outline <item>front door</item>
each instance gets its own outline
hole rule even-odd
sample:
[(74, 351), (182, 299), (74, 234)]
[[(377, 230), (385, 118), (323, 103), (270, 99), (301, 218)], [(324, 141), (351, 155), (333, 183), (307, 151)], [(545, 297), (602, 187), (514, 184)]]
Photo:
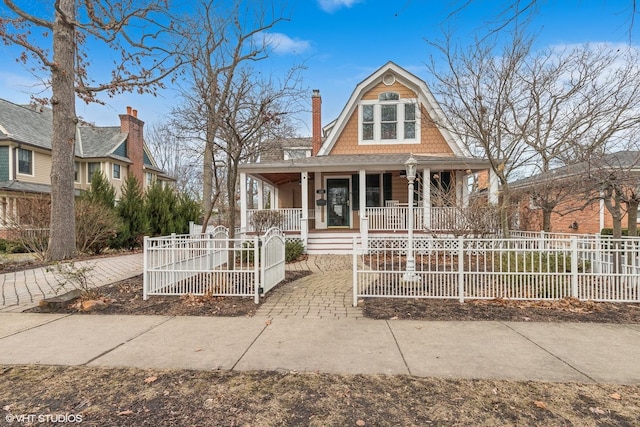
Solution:
[(343, 178), (341, 179), (327, 179), (327, 209), (328, 227), (349, 227), (350, 225), (349, 187), (349, 179)]

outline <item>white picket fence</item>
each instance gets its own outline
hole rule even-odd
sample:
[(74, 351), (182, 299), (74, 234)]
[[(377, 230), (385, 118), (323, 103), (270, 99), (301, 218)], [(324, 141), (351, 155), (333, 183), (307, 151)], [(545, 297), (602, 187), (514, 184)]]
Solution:
[(257, 304), (260, 297), (285, 278), (285, 250), (284, 235), (276, 230), (270, 230), (269, 235), (258, 237), (229, 239), (227, 229), (221, 225), (204, 234), (175, 235), (144, 239), (144, 275), (143, 296), (145, 300), (152, 295), (197, 295), (253, 297)]
[(640, 239), (619, 239), (572, 236), (568, 238), (555, 238), (523, 237), (507, 239), (453, 238), (420, 237), (414, 239), (413, 245), (417, 280), (406, 280), (407, 237), (369, 238), (367, 247), (363, 249), (354, 238), (353, 267), (353, 304), (363, 297), (437, 298), (454, 299), (490, 299), (547, 300), (571, 297), (583, 300), (618, 302), (640, 302)]

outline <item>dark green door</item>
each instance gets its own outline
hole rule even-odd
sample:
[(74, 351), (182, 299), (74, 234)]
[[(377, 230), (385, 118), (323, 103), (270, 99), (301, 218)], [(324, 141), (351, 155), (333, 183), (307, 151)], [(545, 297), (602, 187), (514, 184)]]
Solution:
[(349, 227), (350, 225), (349, 187), (349, 179), (346, 178), (342, 179), (327, 179), (327, 209), (328, 227)]

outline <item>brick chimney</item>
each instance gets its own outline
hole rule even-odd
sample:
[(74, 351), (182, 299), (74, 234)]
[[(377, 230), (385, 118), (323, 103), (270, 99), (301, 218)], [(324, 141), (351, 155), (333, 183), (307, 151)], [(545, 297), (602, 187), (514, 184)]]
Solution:
[(121, 127), (121, 132), (127, 134), (126, 144), (127, 156), (132, 163), (129, 167), (129, 173), (136, 177), (142, 188), (144, 185), (144, 173), (143, 171), (144, 157), (143, 130), (144, 122), (137, 118), (137, 111), (128, 106), (127, 109), (127, 114), (120, 115)]
[(322, 144), (322, 133), (321, 110), (321, 106), (322, 102), (319, 90), (314, 88), (312, 95), (312, 156), (316, 156), (318, 153)]

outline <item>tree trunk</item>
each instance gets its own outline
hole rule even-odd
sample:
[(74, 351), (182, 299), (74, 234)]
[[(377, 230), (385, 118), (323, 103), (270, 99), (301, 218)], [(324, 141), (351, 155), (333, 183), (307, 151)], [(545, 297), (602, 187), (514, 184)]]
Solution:
[[(52, 69), (52, 94), (53, 128), (51, 147), (51, 214), (48, 258), (53, 261), (72, 258), (76, 249), (75, 237), (74, 162), (74, 153), (77, 119), (75, 107), (74, 77), (75, 73), (76, 40), (75, 29), (72, 23), (75, 19), (75, 2), (71, 0), (60, 0), (59, 5), (60, 12), (56, 12), (56, 20), (54, 28), (54, 61), (55, 65)], [(66, 16), (60, 16), (62, 11)]]
[(551, 216), (554, 208), (550, 209), (543, 208), (542, 213), (543, 211), (543, 222), (542, 227), (544, 232), (550, 232), (551, 230)]
[(627, 226), (628, 230), (628, 236), (637, 236), (637, 228), (638, 208), (640, 204), (640, 199), (631, 199), (627, 204), (627, 218), (628, 222)]
[(213, 210), (213, 175), (215, 172), (213, 166), (213, 157), (212, 142), (210, 143), (208, 137), (203, 154), (203, 191), (202, 208), (204, 216), (201, 233), (205, 233)]
[(502, 199), (499, 203), (500, 209), (500, 222), (502, 229), (502, 234), (504, 238), (510, 238), (510, 209), (511, 197), (510, 190), (506, 181), (502, 180)]

